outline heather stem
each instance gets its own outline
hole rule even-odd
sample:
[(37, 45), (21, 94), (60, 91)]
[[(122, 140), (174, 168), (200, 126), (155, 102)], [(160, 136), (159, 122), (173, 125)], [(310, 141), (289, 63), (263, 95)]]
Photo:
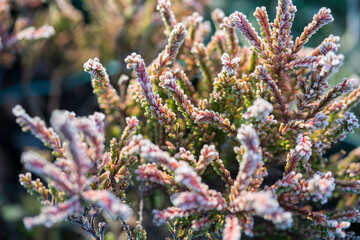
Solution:
[(121, 217), (118, 218), (121, 220), (121, 221), (125, 230), (126, 230), (126, 232), (130, 240), (133, 240), (133, 238), (131, 234), (130, 230), (124, 219)]

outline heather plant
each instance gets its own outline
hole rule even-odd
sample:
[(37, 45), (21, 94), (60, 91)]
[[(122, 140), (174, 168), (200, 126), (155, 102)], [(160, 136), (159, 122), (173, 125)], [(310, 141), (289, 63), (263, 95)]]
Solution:
[[(51, 128), (38, 118), (32, 118), (18, 105), (12, 110), (24, 131), (29, 131), (44, 142), (52, 151), (55, 160), (49, 160), (35, 152), (24, 152), (21, 158), (25, 168), (46, 180), (46, 185), (39, 179), (33, 179), (31, 173), (21, 174), (20, 181), (30, 194), (37, 196), (44, 206), (38, 216), (24, 218), (26, 228), (42, 225), (50, 227), (55, 223), (65, 219), (81, 227), (97, 239), (103, 239), (109, 225), (100, 218), (100, 210), (122, 223), (129, 239), (146, 239), (145, 216), (148, 208), (152, 210), (153, 224), (166, 225), (170, 233), (168, 239), (236, 239), (251, 237), (262, 239), (278, 238), (283, 239), (313, 238), (318, 239), (358, 239), (355, 232), (345, 230), (360, 221), (358, 203), (360, 190), (359, 171), (359, 147), (347, 155), (341, 153), (326, 159), (324, 153), (360, 125), (355, 115), (349, 111), (357, 102), (360, 96), (360, 87), (356, 87), (352, 79), (345, 79), (331, 88), (327, 80), (340, 68), (344, 57), (338, 53), (339, 38), (330, 34), (317, 48), (310, 50), (303, 47), (317, 30), (334, 20), (329, 9), (321, 8), (299, 37), (293, 39), (291, 28), (297, 10), (291, 0), (279, 0), (274, 21), (270, 23), (265, 7), (257, 8), (254, 14), (260, 26), (259, 35), (243, 13), (235, 12), (228, 17), (218, 8), (211, 15), (217, 30), (206, 45), (209, 24), (196, 12), (179, 22), (172, 11), (170, 0), (160, 0), (157, 7), (165, 25), (168, 43), (155, 60), (147, 66), (140, 55), (133, 53), (125, 59), (128, 68), (133, 71), (132, 79), (128, 85), (126, 97), (121, 97), (111, 84), (106, 70), (97, 57), (84, 63), (84, 70), (90, 74), (95, 94), (104, 113), (95, 113), (87, 117), (79, 117), (71, 112), (55, 110), (50, 120)], [(114, 134), (115, 124), (107, 124), (107, 120), (126, 116), (119, 114), (119, 105), (125, 101), (132, 109), (131, 115), (127, 117), (121, 133), (109, 140), (106, 133)], [(166, 208), (156, 209), (146, 200), (162, 192), (171, 199)], [(250, 46), (239, 46), (237, 31), (249, 42)], [(132, 214), (137, 220), (136, 224), (127, 220)], [(138, 199), (131, 194), (134, 190), (139, 194)], [(135, 200), (139, 202), (133, 210)]]
[(15, 58), (11, 54), (17, 51), (21, 48), (22, 42), (27, 42), (36, 40), (41, 39), (45, 39), (53, 36), (55, 32), (53, 27), (45, 24), (37, 28), (33, 26), (29, 26), (29, 16), (22, 16), (15, 18), (11, 16), (11, 11), (15, 9), (15, 4), (11, 4), (9, 0), (1, 0), (0, 3), (0, 55), (1, 65), (11, 65), (14, 59)]
[[(46, 0), (26, 0), (18, 1), (0, 0), (0, 66), (4, 79), (10, 79), (3, 83), (3, 87), (7, 90), (3, 98), (10, 102), (13, 94), (19, 99), (26, 98), (30, 105), (28, 109), (31, 114), (41, 114), (42, 105), (46, 106), (49, 113), (63, 104), (67, 104), (66, 96), (68, 91), (76, 99), (76, 90), (89, 81), (85, 74), (79, 74), (79, 68), (89, 57), (98, 56), (108, 67), (110, 73), (119, 75), (125, 72), (122, 67), (124, 58), (130, 53), (130, 49), (138, 49), (151, 60), (166, 43), (166, 38), (161, 37), (164, 30), (160, 14), (156, 11), (157, 0), (139, 1), (117, 0), (97, 0), (81, 1), (59, 0), (50, 1)], [(191, 1), (174, 0), (172, 4), (179, 19), (185, 17), (196, 11), (202, 14), (207, 4), (207, 0)], [(94, 104), (86, 104), (85, 108), (92, 109), (96, 106), (96, 102), (90, 94), (87, 100)], [(16, 81), (11, 79), (12, 71), (28, 73), (20, 76)], [(125, 114), (115, 119), (120, 122), (123, 128), (125, 124)], [(128, 111), (127, 104), (121, 104), (120, 112)], [(52, 36), (50, 41), (34, 41), (34, 40)], [(126, 80), (121, 83), (126, 85)], [(106, 41), (102, 40), (106, 35)], [(30, 25), (35, 27), (25, 27)]]

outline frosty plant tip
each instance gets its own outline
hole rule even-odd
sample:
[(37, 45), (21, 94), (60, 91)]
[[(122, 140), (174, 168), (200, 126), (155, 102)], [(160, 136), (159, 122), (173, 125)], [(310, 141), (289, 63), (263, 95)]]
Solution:
[[(104, 239), (106, 228), (112, 230), (113, 222), (94, 224), (101, 211), (120, 221), (128, 239), (150, 239), (145, 226), (168, 228), (168, 234), (161, 230), (161, 237), (169, 239), (195, 239), (199, 238), (233, 240), (250, 237), (261, 239), (357, 239), (358, 232), (348, 231), (351, 224), (360, 222), (359, 205), (360, 184), (359, 147), (347, 154), (338, 154), (327, 159), (323, 154), (359, 126), (357, 118), (350, 111), (360, 99), (360, 87), (355, 88), (352, 79), (339, 79), (334, 87), (330, 87), (328, 80), (341, 67), (344, 56), (339, 53), (339, 37), (330, 35), (315, 49), (304, 49), (311, 36), (322, 27), (334, 20), (329, 9), (322, 7), (298, 38), (292, 37), (291, 30), (297, 9), (290, 0), (279, 0), (274, 21), (270, 22), (265, 7), (256, 8), (254, 14), (261, 29), (259, 34), (243, 13), (236, 12), (227, 17), (219, 8), (211, 14), (217, 30), (206, 45), (204, 40), (209, 32), (209, 24), (196, 11), (180, 22), (172, 11), (171, 1), (160, 0), (157, 7), (165, 26), (168, 42), (152, 62), (146, 63), (141, 55), (132, 52), (125, 60), (130, 80), (125, 92), (118, 93), (105, 69), (98, 58), (91, 59), (84, 64), (84, 70), (89, 73), (100, 107), (105, 114), (97, 112), (87, 117), (80, 117), (71, 112), (57, 110), (52, 115), (49, 128), (42, 119), (30, 117), (21, 106), (17, 106), (12, 110), (24, 132), (29, 131), (44, 142), (54, 155), (54, 159), (47, 159), (35, 152), (25, 152), (22, 157), (24, 167), (42, 178), (33, 180), (31, 173), (21, 174), (20, 181), (30, 194), (37, 196), (44, 206), (38, 216), (25, 218), (24, 223), (29, 228), (39, 225), (51, 226), (55, 223), (65, 219), (81, 227), (97, 239)], [(170, 201), (156, 208), (153, 200), (159, 195)], [(249, 46), (240, 46), (237, 31), (249, 42)], [(126, 221), (130, 214), (135, 221)], [(126, 107), (118, 107), (126, 101)]]

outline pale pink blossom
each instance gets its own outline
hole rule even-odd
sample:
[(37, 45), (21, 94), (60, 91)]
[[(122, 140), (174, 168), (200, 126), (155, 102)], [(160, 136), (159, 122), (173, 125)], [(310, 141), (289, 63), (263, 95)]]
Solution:
[(171, 207), (161, 211), (159, 210), (153, 210), (154, 219), (153, 220), (155, 224), (159, 225), (163, 224), (167, 221), (177, 218), (181, 218), (190, 216), (191, 215), (198, 211), (196, 210), (184, 210), (178, 207)]
[(283, 208), (280, 207), (275, 197), (271, 191), (252, 192), (242, 191), (234, 200), (232, 203), (235, 212), (241, 211), (245, 211), (255, 215), (260, 216), (267, 220), (271, 221), (281, 229), (285, 229), (291, 227), (292, 223), (292, 216), (290, 212), (285, 212)]
[(16, 38), (19, 40), (35, 40), (44, 38), (48, 38), (54, 35), (55, 33), (55, 31), (53, 27), (48, 25), (43, 25), (43, 26), (37, 29), (36, 28), (32, 26), (24, 29), (16, 34)]
[(219, 153), (216, 151), (215, 146), (216, 145), (210, 145), (205, 144), (201, 150), (199, 160), (196, 167), (196, 171), (200, 174), (204, 171), (207, 166), (214, 160), (219, 157)]
[(108, 74), (107, 74), (106, 70), (101, 63), (100, 64), (99, 58), (94, 58), (93, 60), (91, 59), (84, 63), (83, 67), (85, 72), (86, 72), (90, 73), (92, 77), (97, 79), (100, 80), (104, 78), (108, 78)]
[(217, 8), (215, 9), (211, 12), (211, 16), (213, 20), (217, 22), (218, 24), (222, 23), (223, 19), (225, 16), (225, 14), (221, 9)]
[(146, 181), (150, 181), (165, 185), (175, 185), (175, 183), (173, 177), (167, 173), (158, 169), (155, 163), (150, 163), (148, 164), (140, 165), (136, 171), (135, 169), (135, 173), (138, 174), (137, 179), (139, 180)]
[(195, 192), (202, 193), (206, 193), (208, 190), (208, 186), (204, 184), (201, 183), (201, 178), (190, 165), (189, 163), (182, 161), (179, 165), (174, 171), (175, 177), (176, 182), (181, 183), (191, 190)]
[(274, 191), (278, 191), (278, 189), (283, 188), (291, 188), (295, 190), (298, 194), (301, 190), (301, 186), (299, 181), (303, 178), (301, 177), (303, 177), (301, 173), (296, 173), (293, 171), (291, 171), (291, 172), (284, 176), (282, 179), (277, 181), (270, 189)]
[(312, 154), (312, 149), (311, 151), (312, 144), (309, 136), (303, 134), (299, 134), (297, 138), (297, 145), (294, 150), (295, 154), (297, 154), (305, 159), (306, 161), (309, 160)]
[(191, 228), (197, 231), (204, 229), (210, 226), (210, 225), (212, 221), (211, 217), (207, 217), (209, 216), (205, 217), (204, 217), (197, 220), (194, 220), (193, 219)]
[(223, 67), (223, 70), (227, 72), (230, 75), (234, 75), (236, 72), (237, 67), (238, 69), (238, 63), (239, 65), (240, 59), (237, 57), (230, 59), (229, 55), (226, 53), (224, 53), (221, 58), (222, 63)]
[(46, 125), (44, 121), (43, 121), (38, 117), (33, 117), (35, 118), (30, 117), (20, 105), (16, 105), (12, 110), (12, 111), (16, 118), (16, 122), (22, 127), (22, 131), (26, 132), (29, 131), (39, 139), (47, 146), (52, 148), (57, 154), (62, 155), (63, 153), (62, 145), (59, 137), (54, 131), (51, 127), (49, 129)]
[(341, 238), (342, 238), (346, 237), (346, 233), (345, 233), (344, 229), (346, 229), (350, 227), (350, 222), (344, 221), (339, 222), (335, 220), (329, 220), (327, 223), (328, 227), (332, 228), (334, 229), (327, 231), (330, 233), (330, 237), (332, 237), (332, 239), (335, 239), (334, 235), (338, 236)]
[(329, 51), (325, 56), (321, 56), (319, 61), (318, 62), (318, 66), (321, 67), (320, 76), (323, 76), (331, 74), (337, 72), (338, 70), (341, 66), (343, 62), (344, 58), (343, 54), (337, 55), (332, 51)]
[(178, 160), (179, 162), (180, 160), (185, 161), (191, 163), (195, 163), (196, 161), (195, 156), (189, 151), (182, 147), (180, 147), (179, 152), (174, 155), (174, 158)]
[(36, 226), (43, 225), (46, 227), (50, 227), (54, 224), (65, 219), (67, 216), (75, 214), (79, 214), (79, 210), (83, 208), (81, 207), (78, 196), (74, 196), (64, 202), (58, 204), (54, 206), (50, 206), (44, 207), (41, 209), (41, 213), (37, 216), (33, 217), (25, 217), (23, 221), (24, 221), (25, 228), (30, 229)]
[(25, 168), (41, 176), (48, 178), (52, 180), (56, 183), (58, 187), (64, 191), (69, 195), (74, 194), (74, 188), (78, 184), (73, 184), (67, 175), (64, 174), (60, 168), (57, 167), (53, 164), (48, 161), (37, 153), (29, 151), (22, 154), (22, 161)]
[(137, 127), (139, 122), (139, 120), (134, 116), (130, 117), (128, 117), (126, 118), (126, 122), (130, 127), (132, 129)]
[(71, 157), (75, 163), (74, 167), (79, 171), (79, 173), (83, 174), (87, 173), (90, 168), (94, 166), (94, 162), (92, 162), (87, 150), (87, 146), (83, 142), (80, 135), (80, 129), (76, 125), (77, 120), (70, 117), (71, 113), (66, 111), (56, 110), (52, 113), (50, 121), (53, 127), (60, 132), (65, 138), (65, 139), (69, 141), (69, 148), (71, 155)]
[(248, 119), (249, 118), (254, 118), (259, 121), (262, 122), (268, 121), (269, 117), (273, 110), (273, 105), (271, 104), (267, 101), (261, 98), (258, 98), (253, 104), (252, 106), (247, 109), (247, 113), (246, 111), (243, 116)]
[(328, 198), (332, 196), (332, 192), (334, 191), (335, 187), (335, 182), (334, 184), (335, 179), (331, 176), (331, 172), (326, 173), (326, 174), (318, 172), (308, 181), (307, 182), (307, 186), (306, 190), (309, 191), (312, 196), (314, 196), (313, 200), (317, 201), (320, 200), (322, 204), (326, 203)]
[(256, 150), (259, 148), (260, 144), (255, 128), (251, 125), (243, 124), (238, 130), (237, 139), (250, 150)]
[(198, 210), (221, 210), (225, 208), (226, 207), (226, 203), (222, 197), (215, 197), (207, 195), (197, 193), (193, 192), (179, 192), (181, 193), (176, 193), (172, 195), (172, 202), (175, 206), (185, 210), (197, 209)]
[(229, 215), (225, 217), (225, 223), (223, 233), (223, 240), (240, 240), (241, 238), (241, 228), (239, 220), (235, 215)]
[(111, 193), (104, 190), (90, 190), (83, 193), (82, 196), (86, 201), (96, 204), (103, 208), (114, 220), (118, 217), (125, 219), (132, 215), (132, 209), (126, 204), (124, 204), (121, 200)]

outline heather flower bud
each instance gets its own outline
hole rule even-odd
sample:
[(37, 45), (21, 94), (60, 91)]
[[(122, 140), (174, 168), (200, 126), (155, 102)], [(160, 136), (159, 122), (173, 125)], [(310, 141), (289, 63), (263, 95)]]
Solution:
[(245, 125), (243, 124), (238, 130), (237, 139), (244, 145), (249, 149), (257, 149), (260, 145), (260, 143), (256, 132), (252, 125)]
[(225, 219), (225, 223), (223, 233), (223, 240), (240, 240), (241, 238), (241, 229), (240, 225), (239, 220), (236, 216), (232, 215), (228, 215)]
[(172, 10), (171, 9), (171, 1), (169, 0), (158, 0), (158, 2), (156, 8), (160, 13), (163, 21), (167, 29), (167, 35), (171, 30), (177, 23), (175, 16)]
[(48, 38), (54, 35), (55, 33), (55, 31), (53, 27), (48, 25), (43, 25), (43, 26), (37, 29), (34, 28), (36, 27), (29, 27), (24, 29), (16, 34), (16, 38), (19, 40), (35, 40), (44, 38)]
[(256, 100), (251, 107), (249, 107), (247, 111), (244, 115), (245, 118), (254, 118), (259, 121), (261, 122), (265, 122), (268, 121), (269, 117), (273, 110), (273, 108), (272, 104), (261, 98), (260, 98)]
[(334, 178), (332, 177), (331, 176), (331, 172), (329, 172), (325, 174), (318, 172), (307, 182), (308, 185), (306, 189), (307, 189), (314, 198), (315, 201), (320, 200), (322, 204), (326, 203), (328, 198), (332, 195), (332, 193), (335, 188)]
[(346, 229), (350, 227), (350, 222), (344, 221), (338, 222), (340, 221), (333, 220), (329, 220), (327, 223), (328, 227), (333, 228), (335, 229), (329, 231), (330, 236), (334, 237), (335, 234), (341, 238), (347, 237), (346, 236), (346, 234), (344, 230), (342, 229)]
[(228, 54), (226, 53), (224, 53), (221, 58), (222, 63), (224, 72), (225, 71), (228, 72), (229, 75), (234, 75), (236, 72), (236, 70), (240, 61), (241, 60), (237, 57), (234, 57), (236, 58), (230, 60), (230, 58)]
[(324, 76), (331, 73), (336, 73), (341, 66), (344, 58), (343, 54), (337, 55), (332, 51), (330, 51), (324, 56), (320, 57), (320, 59), (318, 62), (318, 66), (321, 67), (320, 76)]
[(358, 128), (359, 127), (358, 120), (355, 115), (351, 112), (347, 112), (344, 114), (344, 118), (340, 119), (337, 120), (338, 124), (340, 124), (343, 129), (344, 132), (347, 132), (354, 133), (354, 128)]
[(193, 219), (191, 228), (197, 231), (204, 229), (210, 226), (210, 225), (212, 221), (213, 220), (209, 217), (206, 217), (202, 218), (198, 220), (194, 220)]
[(312, 154), (312, 149), (311, 151), (312, 144), (310, 140), (310, 137), (303, 134), (299, 134), (297, 138), (297, 146), (296, 146), (294, 151), (300, 156), (307, 160), (310, 158)]
[(168, 208), (162, 211), (161, 211), (154, 209), (153, 212), (154, 217), (154, 221), (156, 225), (160, 225), (165, 223), (167, 221), (177, 218), (187, 217), (195, 213), (197, 211), (195, 210), (184, 210), (178, 207), (171, 207), (173, 208)]
[(263, 218), (271, 221), (275, 224), (281, 229), (285, 229), (292, 226), (292, 216), (290, 212), (285, 212), (283, 208), (280, 207), (272, 192), (268, 191), (269, 192), (260, 191), (262, 192), (250, 192), (242, 191), (238, 197), (233, 201), (233, 204), (235, 211), (246, 211), (251, 213), (255, 215), (263, 217)]
[(86, 62), (83, 64), (84, 71), (90, 73), (92, 77), (97, 79), (100, 80), (103, 78), (108, 77), (106, 70), (103, 66), (99, 61), (99, 58), (93, 58), (95, 59), (90, 59)]
[(217, 8), (216, 9), (212, 11), (211, 16), (215, 23), (216, 22), (217, 24), (221, 24), (223, 21), (224, 16), (225, 18), (225, 14), (221, 9)]

